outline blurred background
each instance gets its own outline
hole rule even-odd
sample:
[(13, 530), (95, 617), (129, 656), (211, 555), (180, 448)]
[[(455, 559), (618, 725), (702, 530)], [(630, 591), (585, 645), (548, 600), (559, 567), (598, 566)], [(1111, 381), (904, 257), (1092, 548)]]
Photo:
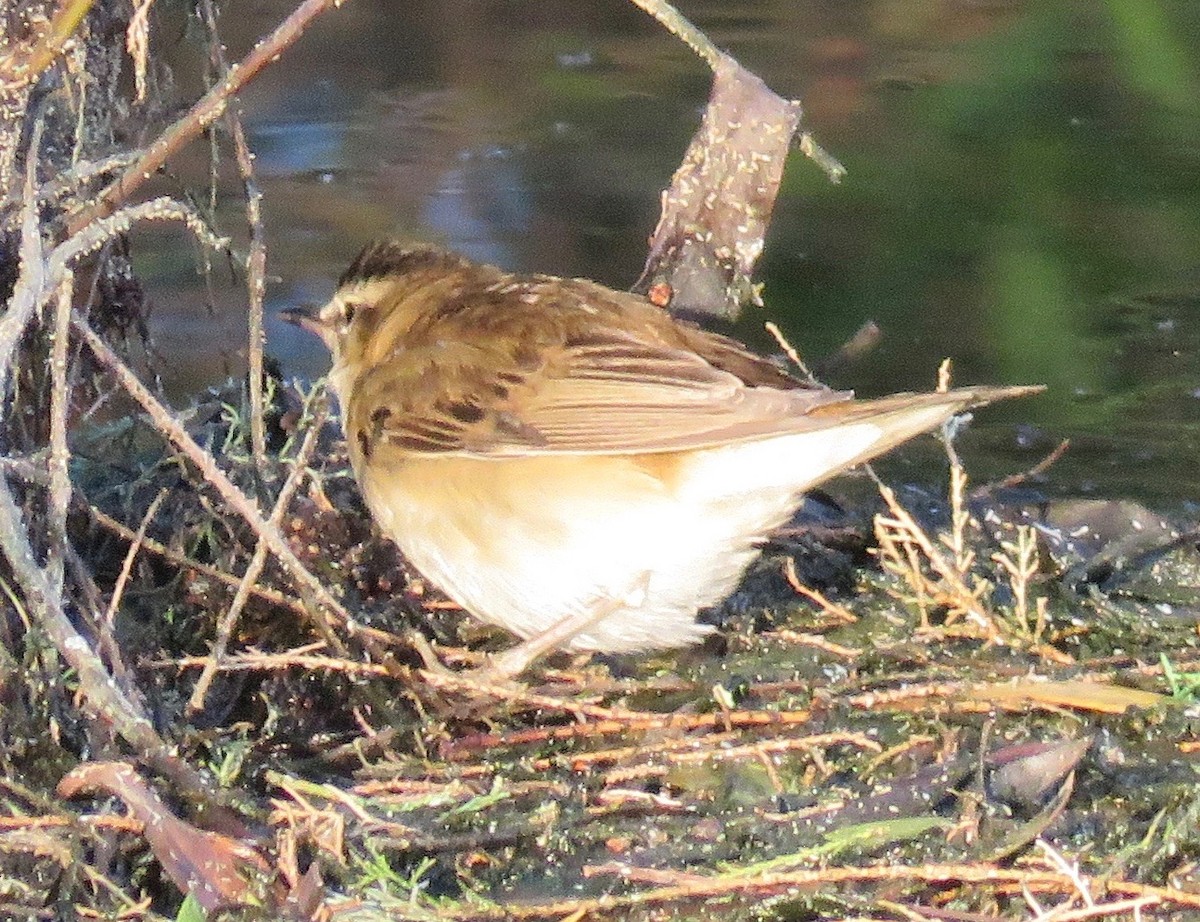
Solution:
[[(850, 172), (838, 187), (796, 151), (789, 164), (760, 270), (767, 308), (744, 315), (738, 334), (768, 350), (763, 321), (774, 320), (810, 362), (832, 353), (869, 318), (880, 323), (884, 337), (868, 355), (829, 374), (827, 382), (865, 395), (932, 387), (942, 357), (954, 359), (956, 383), (1046, 383), (1048, 394), (981, 413), (967, 440), (968, 469), (979, 480), (1026, 468), (1066, 437), (1073, 447), (1044, 485), (1053, 494), (1137, 498), (1164, 511), (1195, 514), (1200, 496), (1200, 5), (1192, 0), (868, 0), (684, 2), (680, 10), (780, 94), (803, 100), (806, 127)], [(322, 18), (242, 99), (264, 201), (268, 254), (268, 348), (289, 376), (318, 377), (328, 361), (317, 341), (273, 319), (280, 308), (325, 299), (348, 262), (368, 239), (390, 233), (435, 240), (508, 269), (582, 275), (625, 288), (638, 276), (664, 188), (697, 125), (711, 81), (704, 64), (626, 0), (390, 0), (354, 0)], [(168, 393), (178, 402), (244, 368), (245, 286), (226, 261), (207, 266), (197, 247), (172, 229), (139, 230), (134, 250), (153, 303), (152, 324)], [(196, 144), (172, 164), (165, 191), (188, 190), (238, 244), (246, 239), (242, 192), (228, 154), (213, 177), (208, 146)], [(172, 64), (173, 94), (184, 105), (206, 87), (202, 31), (181, 9), (159, 15), (152, 40)], [(231, 3), (220, 24), (233, 61), (292, 10), (291, 0)]]

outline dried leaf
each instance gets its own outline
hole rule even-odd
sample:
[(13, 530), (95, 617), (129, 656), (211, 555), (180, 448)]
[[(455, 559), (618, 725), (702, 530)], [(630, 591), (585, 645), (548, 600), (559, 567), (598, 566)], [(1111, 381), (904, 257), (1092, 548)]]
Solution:
[(59, 795), (66, 798), (97, 790), (109, 792), (123, 801), (130, 813), (143, 824), (145, 837), (165, 872), (181, 891), (194, 897), (203, 909), (211, 911), (219, 908), (260, 903), (268, 888), (262, 885), (274, 877), (271, 867), (259, 852), (248, 843), (193, 826), (173, 815), (159, 797), (129, 764), (109, 762), (82, 765), (66, 775), (57, 786)]
[(662, 213), (652, 238), (648, 260), (634, 291), (657, 294), (655, 303), (669, 303), (672, 310), (734, 318), (748, 299), (760, 304), (750, 277), (761, 251), (789, 148), (801, 115), (798, 103), (780, 98), (759, 78), (725, 55), (715, 69), (713, 88), (702, 122), (662, 199)]
[(1090, 738), (1031, 743), (1005, 747), (987, 756), (988, 766), (995, 766), (988, 779), (989, 794), (995, 798), (1026, 810), (1038, 808), (1047, 794), (1074, 770), (1092, 743)]
[(1079, 710), (1115, 714), (1123, 713), (1130, 708), (1154, 708), (1171, 700), (1160, 694), (1112, 685), (1080, 680), (1042, 682), (1022, 680), (1018, 682), (975, 685), (968, 688), (967, 695), (972, 699), (1010, 706), (1021, 703), (1032, 703), (1044, 706), (1055, 706)]
[(992, 861), (1002, 860), (1016, 854), (1041, 836), (1061, 815), (1067, 804), (1074, 789), (1075, 774), (1072, 770), (1067, 775), (1052, 799), (1036, 816), (1012, 829), (1001, 841), (991, 848), (988, 858)]

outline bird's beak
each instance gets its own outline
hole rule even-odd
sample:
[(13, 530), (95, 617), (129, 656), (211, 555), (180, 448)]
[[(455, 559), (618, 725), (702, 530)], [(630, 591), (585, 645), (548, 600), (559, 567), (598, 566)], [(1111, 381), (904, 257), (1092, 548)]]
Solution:
[(320, 305), (314, 304), (306, 304), (291, 308), (287, 308), (279, 311), (278, 318), (295, 325), (309, 332), (324, 338), (324, 325), (319, 316)]

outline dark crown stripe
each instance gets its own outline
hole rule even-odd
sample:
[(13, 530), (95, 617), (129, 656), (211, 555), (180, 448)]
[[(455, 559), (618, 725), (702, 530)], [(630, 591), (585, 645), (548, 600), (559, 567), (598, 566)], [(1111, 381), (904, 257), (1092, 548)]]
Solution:
[(428, 245), (403, 243), (393, 240), (380, 240), (368, 244), (355, 258), (338, 280), (339, 287), (356, 282), (362, 282), (390, 275), (400, 275), (432, 268), (451, 268), (461, 265), (463, 259), (456, 254)]

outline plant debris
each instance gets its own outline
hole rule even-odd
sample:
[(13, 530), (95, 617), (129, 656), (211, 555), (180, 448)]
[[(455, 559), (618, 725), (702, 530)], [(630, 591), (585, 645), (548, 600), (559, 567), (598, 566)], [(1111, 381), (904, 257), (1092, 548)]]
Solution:
[[(452, 665), (471, 665), (511, 640), (466, 618), (406, 566), (366, 517), (322, 392), (264, 375), (201, 396), (177, 413), (147, 383), (137, 282), (127, 275), (125, 232), (142, 221), (176, 221), (211, 249), (228, 246), (188, 204), (162, 197), (131, 204), (130, 195), (177, 149), (227, 114), (254, 243), (245, 259), (252, 315), (262, 280), (255, 184), (233, 95), (333, 2), (306, 0), (244, 61), (230, 65), (213, 48), (218, 84), (144, 150), (112, 157), (96, 140), (112, 126), (69, 108), (86, 93), (61, 93), (60, 112), (29, 105), (35, 83), (83, 79), (68, 51), (122, 33), (136, 59), (146, 54), (147, 7), (67, 1), (23, 5), (25, 50), (0, 57), (0, 132), (0, 178), (4, 183), (0, 357), (5, 449), (0, 492), (3, 610), (0, 649), (0, 917), (9, 918), (417, 920), (697, 918), (719, 912), (732, 919), (1190, 919), (1200, 910), (1200, 670), (1196, 528), (1128, 505), (1049, 503), (1020, 475), (971, 491), (960, 455), (972, 439), (947, 426), (948, 495), (922, 499), (879, 485), (870, 503), (816, 495), (726, 603), (703, 616), (721, 628), (704, 647), (648, 657), (553, 657), (526, 687), (480, 685), (469, 676), (423, 668), (430, 644)], [(665, 212), (652, 258), (656, 303), (709, 305), (744, 298), (796, 113), (777, 96), (765, 104), (788, 125), (769, 164), (738, 135), (729, 161), (710, 140), (680, 169), (678, 210)], [(732, 104), (759, 105), (764, 88), (699, 40), (672, 9), (640, 0), (717, 66), (717, 90), (703, 130), (716, 138)], [(746, 207), (723, 211), (704, 204), (718, 190)], [(249, 350), (260, 349), (261, 317), (250, 317)], [(680, 253), (704, 240), (699, 264)]]

